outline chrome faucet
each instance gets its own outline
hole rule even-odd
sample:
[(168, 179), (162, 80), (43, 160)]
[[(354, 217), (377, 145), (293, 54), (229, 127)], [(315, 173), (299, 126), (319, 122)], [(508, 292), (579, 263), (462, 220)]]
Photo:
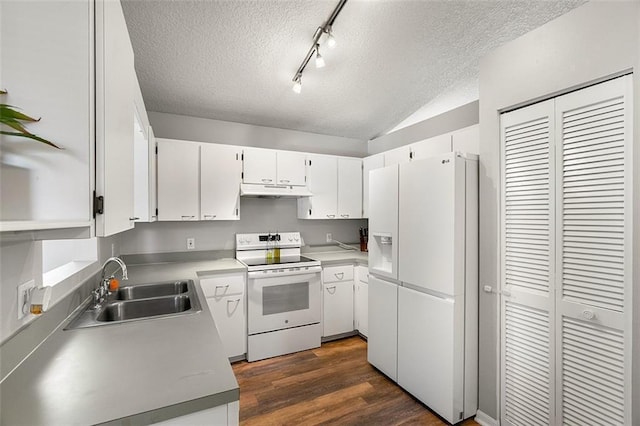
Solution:
[(100, 308), (102, 303), (107, 295), (109, 294), (109, 288), (110, 280), (115, 277), (116, 270), (109, 276), (105, 278), (106, 266), (112, 262), (118, 263), (117, 264), (122, 271), (122, 280), (128, 280), (127, 269), (126, 264), (118, 257), (111, 257), (106, 260), (102, 267), (101, 278), (98, 287), (92, 292), (93, 298), (94, 309)]

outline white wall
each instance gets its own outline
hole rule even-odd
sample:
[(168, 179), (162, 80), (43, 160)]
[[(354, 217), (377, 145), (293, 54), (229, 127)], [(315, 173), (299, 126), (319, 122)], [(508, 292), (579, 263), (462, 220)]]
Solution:
[[(32, 279), (35, 281), (36, 286), (42, 286), (43, 261), (42, 254), (42, 241), (0, 241), (0, 346), (20, 329), (33, 321), (47, 321), (46, 313), (40, 317), (27, 316), (20, 320), (17, 319), (17, 286)], [(110, 237), (97, 239), (98, 262), (94, 267), (84, 271), (76, 276), (73, 280), (57, 287), (53, 286), (52, 303), (56, 303), (98, 271), (103, 261), (111, 255), (112, 243), (116, 253), (118, 253), (120, 235)], [(75, 307), (82, 301), (77, 299)], [(54, 328), (58, 324), (49, 324)], [(46, 338), (46, 334), (40, 337)]]
[(361, 157), (367, 156), (367, 141), (365, 140), (318, 134), (298, 131), (208, 119), (156, 112), (148, 112), (149, 120), (154, 131), (155, 137), (245, 146), (249, 146), (327, 154)]
[[(480, 74), (480, 285), (499, 286), (499, 255), (498, 236), (500, 175), (499, 162), (499, 111), (553, 96), (573, 88), (585, 85), (630, 69), (640, 70), (640, 2), (590, 2), (494, 51), (482, 60)], [(499, 359), (498, 342), (499, 300), (495, 294), (480, 293), (479, 409), (497, 420), (499, 414), (498, 397), (498, 371)], [(634, 360), (634, 406), (640, 407), (640, 346), (636, 337)], [(639, 111), (640, 75), (634, 77), (634, 98), (636, 102), (634, 139), (637, 144), (640, 127)], [(640, 215), (635, 214), (634, 250), (638, 251)], [(635, 254), (634, 283), (640, 282), (640, 262)], [(635, 336), (638, 336), (640, 307), (635, 314)], [(635, 410), (633, 424), (640, 424), (640, 410)], [(640, 165), (639, 149), (634, 154), (635, 165)], [(634, 171), (636, 183), (640, 174), (637, 166)], [(637, 195), (633, 203), (637, 209), (640, 204)], [(640, 302), (640, 291), (636, 291), (636, 300)]]
[(240, 209), (241, 220), (236, 221), (167, 222), (137, 223), (135, 229), (122, 234), (120, 244), (122, 254), (133, 254), (186, 251), (186, 238), (193, 236), (196, 240), (196, 250), (235, 250), (235, 234), (274, 231), (300, 231), (306, 244), (314, 245), (326, 244), (326, 233), (331, 232), (334, 239), (345, 242), (357, 242), (359, 227), (366, 226), (367, 220), (305, 220), (297, 219), (297, 204), (295, 199), (272, 199), (242, 198)]
[(460, 129), (478, 124), (479, 120), (479, 102), (475, 101), (446, 112), (392, 132), (369, 141), (368, 146), (368, 155), (375, 154), (409, 144), (446, 133), (450, 133)]

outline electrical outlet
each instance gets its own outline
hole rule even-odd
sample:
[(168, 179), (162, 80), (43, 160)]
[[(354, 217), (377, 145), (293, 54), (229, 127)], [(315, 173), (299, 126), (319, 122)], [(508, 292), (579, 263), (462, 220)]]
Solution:
[(18, 295), (17, 302), (18, 306), (17, 313), (17, 318), (21, 319), (29, 313), (30, 305), (29, 307), (31, 295), (36, 286), (34, 280), (31, 280), (19, 285), (17, 288)]
[(187, 238), (187, 250), (194, 250), (195, 248), (195, 238), (191, 237), (189, 238)]
[(326, 236), (326, 242), (328, 243), (332, 242), (332, 233), (327, 233)]

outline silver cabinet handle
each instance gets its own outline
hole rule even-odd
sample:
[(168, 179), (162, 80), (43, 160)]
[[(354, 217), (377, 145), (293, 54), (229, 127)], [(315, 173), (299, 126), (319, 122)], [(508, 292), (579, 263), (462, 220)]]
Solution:
[(263, 179), (265, 178), (261, 179), (263, 181), (261, 182), (269, 183), (267, 182), (272, 182), (272, 179)]
[(335, 215), (333, 214), (330, 215), (330, 214), (325, 215), (329, 218), (335, 218)]
[(340, 280), (342, 280), (344, 277), (344, 273), (342, 272), (340, 273), (334, 273), (335, 277)]
[(205, 213), (204, 217), (205, 219), (210, 218), (214, 218), (218, 216), (216, 215), (206, 215)]
[(336, 288), (336, 286), (329, 286), (331, 287), (326, 287), (327, 291), (331, 294), (335, 294)]
[(285, 183), (289, 183), (290, 181), (291, 180), (282, 179), (278, 182)]
[(341, 217), (346, 218), (350, 217), (349, 216), (349, 214), (341, 214)]
[(182, 220), (189, 220), (195, 218), (195, 216), (191, 215), (192, 216), (187, 215), (183, 215), (181, 216)]
[[(237, 309), (241, 300), (239, 297), (238, 299), (232, 300), (227, 300), (227, 313), (229, 314), (233, 314)], [(230, 305), (233, 303), (237, 304), (231, 309), (230, 310)]]
[(132, 221), (134, 220), (138, 220), (141, 218), (137, 217), (131, 217), (128, 219)]
[(224, 288), (226, 289), (230, 286), (228, 285), (218, 285), (214, 288), (218, 289), (219, 288)]

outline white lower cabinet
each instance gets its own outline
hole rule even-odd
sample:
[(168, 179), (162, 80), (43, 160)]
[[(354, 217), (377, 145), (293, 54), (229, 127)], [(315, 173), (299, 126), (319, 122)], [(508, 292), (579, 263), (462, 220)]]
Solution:
[(355, 283), (354, 306), (354, 327), (360, 334), (366, 337), (368, 336), (368, 269), (364, 266), (357, 266), (357, 279)]
[(333, 336), (354, 331), (354, 294), (353, 265), (347, 265), (345, 266), (336, 266), (323, 268), (323, 295), (322, 299), (323, 303), (323, 337)]
[(245, 273), (226, 273), (201, 277), (200, 283), (206, 298), (207, 304), (211, 312), (227, 356), (233, 358), (244, 356), (246, 352), (247, 338), (246, 306), (245, 291), (246, 284)]

